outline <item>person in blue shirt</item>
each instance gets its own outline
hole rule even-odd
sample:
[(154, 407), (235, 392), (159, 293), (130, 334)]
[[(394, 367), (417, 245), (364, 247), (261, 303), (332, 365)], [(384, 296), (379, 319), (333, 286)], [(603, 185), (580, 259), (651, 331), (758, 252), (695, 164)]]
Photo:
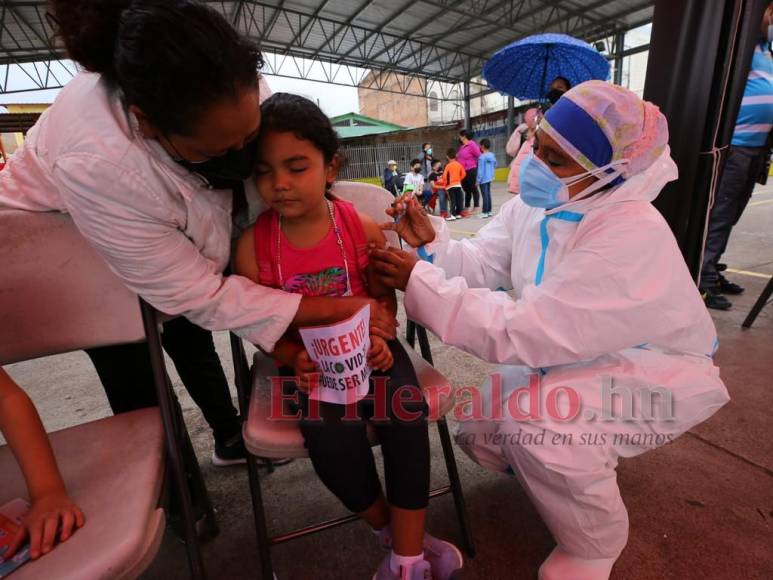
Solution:
[(490, 150), (491, 144), (489, 139), (481, 139), (480, 144), (482, 153), (478, 160), (477, 177), (477, 182), (479, 186), (483, 200), (483, 206), (480, 218), (489, 218), (493, 216), (492, 209), (491, 182), (493, 181), (497, 163), (495, 155)]
[(739, 220), (752, 194), (755, 184), (764, 171), (770, 154), (769, 137), (773, 128), (773, 58), (770, 44), (773, 39), (773, 2), (765, 10), (760, 29), (760, 37), (754, 52), (751, 66), (729, 151), (710, 216), (702, 270), (699, 286), (707, 307), (722, 310), (729, 310), (733, 306), (724, 294), (737, 295), (743, 292), (744, 288), (726, 279), (717, 267), (720, 259), (726, 248), (733, 227)]

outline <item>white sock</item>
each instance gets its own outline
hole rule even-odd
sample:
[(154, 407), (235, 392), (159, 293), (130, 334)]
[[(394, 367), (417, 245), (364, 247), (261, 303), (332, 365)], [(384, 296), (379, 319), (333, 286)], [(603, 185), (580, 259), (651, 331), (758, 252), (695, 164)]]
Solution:
[(399, 574), (401, 567), (408, 569), (414, 564), (423, 560), (424, 558), (423, 553), (415, 556), (401, 556), (397, 554), (392, 549), (390, 556), (390, 568), (393, 574)]

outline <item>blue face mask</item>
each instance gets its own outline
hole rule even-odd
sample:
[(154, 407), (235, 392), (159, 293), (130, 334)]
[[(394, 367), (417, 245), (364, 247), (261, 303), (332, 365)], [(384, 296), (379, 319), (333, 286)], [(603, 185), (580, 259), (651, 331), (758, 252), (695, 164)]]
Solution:
[(546, 164), (530, 152), (526, 158), (521, 164), (519, 172), (520, 195), (523, 202), (530, 206), (548, 209), (552, 209), (565, 203), (570, 199), (567, 185), (552, 172)]
[(519, 172), (520, 195), (524, 203), (530, 206), (542, 208), (549, 210), (561, 206), (570, 200), (569, 187), (594, 175), (603, 174), (601, 178), (591, 183), (581, 191), (576, 194), (572, 199), (577, 200), (584, 198), (618, 179), (621, 173), (619, 169), (612, 169), (629, 161), (625, 159), (618, 160), (601, 167), (562, 179), (557, 177), (543, 161), (530, 152), (527, 158), (522, 162)]

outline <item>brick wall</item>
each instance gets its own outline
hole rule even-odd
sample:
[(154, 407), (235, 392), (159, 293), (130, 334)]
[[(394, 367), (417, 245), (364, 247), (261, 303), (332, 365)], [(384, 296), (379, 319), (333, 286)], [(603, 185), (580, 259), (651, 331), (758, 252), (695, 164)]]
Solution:
[[(428, 107), (428, 100), (424, 97), (410, 96), (364, 88), (360, 86), (358, 90), (360, 113), (367, 116), (406, 127), (422, 127), (429, 124)], [(397, 76), (404, 85), (408, 80), (400, 75), (390, 74), (384, 86), (384, 90), (400, 90)], [(371, 81), (370, 77), (366, 77), (364, 83)], [(418, 80), (413, 80), (412, 83), (418, 83)]]

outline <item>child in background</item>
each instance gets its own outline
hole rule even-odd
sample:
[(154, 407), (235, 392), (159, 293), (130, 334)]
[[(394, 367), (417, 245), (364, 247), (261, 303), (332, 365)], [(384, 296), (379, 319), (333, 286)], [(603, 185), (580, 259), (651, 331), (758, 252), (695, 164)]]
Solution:
[(428, 176), (428, 182), (430, 186), (432, 196), (428, 203), (433, 213), (435, 212), (436, 200), (439, 199), (440, 215), (443, 219), (448, 217), (446, 193), (442, 177), (443, 171), (442, 164), (438, 159), (432, 162), (432, 170)]
[(410, 165), (411, 171), (404, 176), (403, 193), (406, 193), (406, 186), (413, 186), (412, 192), (420, 198), (422, 197), (424, 185), (424, 177), (421, 173), (421, 161), (418, 159), (412, 159)]
[(480, 142), (482, 153), (478, 160), (477, 182), (478, 182), (483, 200), (482, 201), (483, 208), (480, 218), (488, 218), (492, 216), (492, 207), (491, 184), (493, 180), (497, 163), (495, 155), (490, 150), (491, 144), (489, 139), (482, 139)]
[(393, 196), (398, 197), (402, 190), (403, 186), (402, 179), (398, 171), (396, 161), (392, 160), (389, 160), (387, 166), (384, 170), (382, 180), (384, 184), (384, 188), (388, 190)]
[(445, 167), (442, 178), (451, 207), (450, 214), (445, 220), (452, 221), (469, 216), (464, 207), (464, 191), (462, 187), (462, 180), (466, 177), (466, 172), (462, 165), (456, 159), (456, 149), (450, 147), (447, 151), (447, 158), (448, 162)]
[(35, 560), (53, 550), (57, 535), (60, 542), (68, 540), (76, 530), (84, 525), (85, 519), (83, 513), (68, 495), (47, 436), (36, 410), (29, 398), (4, 370), (0, 367), (0, 430), (17, 460), (23, 473), (27, 486), (31, 508), (23, 520), (23, 526), (11, 541), (10, 548), (0, 556), (7, 561), (20, 548), (25, 539), (29, 538), (31, 559)]
[[(426, 407), (410, 359), (400, 343), (373, 336), (368, 358), (372, 369), (369, 395), (374, 395), (376, 377), (386, 377), (386, 410), (388, 418), (370, 421), (382, 445), (387, 495), (384, 499), (365, 423), (374, 416), (374, 402), (371, 396), (350, 405), (316, 402), (320, 418), (309, 417), (309, 389), (318, 370), (304, 347), (297, 332), (288, 332), (278, 341), (272, 356), (279, 362), (281, 375), (295, 378), (301, 417), (299, 424), (313, 467), (324, 484), (352, 511), (364, 519), (390, 551), (374, 576), (377, 580), (423, 579), (427, 573), (436, 579), (446, 579), (463, 564), (460, 551), (452, 545), (424, 533), (429, 493), (430, 458)], [(376, 282), (369, 268), (368, 245), (372, 241), (382, 248), (386, 241), (378, 225), (368, 217), (358, 213), (351, 203), (336, 198), (329, 192), (340, 166), (339, 141), (329, 120), (312, 100), (279, 92), (263, 103), (255, 184), (269, 208), (238, 241), (235, 272), (261, 284), (307, 295), (372, 296), (396, 311), (395, 292)], [(394, 394), (414, 390), (412, 399), (403, 401)]]

